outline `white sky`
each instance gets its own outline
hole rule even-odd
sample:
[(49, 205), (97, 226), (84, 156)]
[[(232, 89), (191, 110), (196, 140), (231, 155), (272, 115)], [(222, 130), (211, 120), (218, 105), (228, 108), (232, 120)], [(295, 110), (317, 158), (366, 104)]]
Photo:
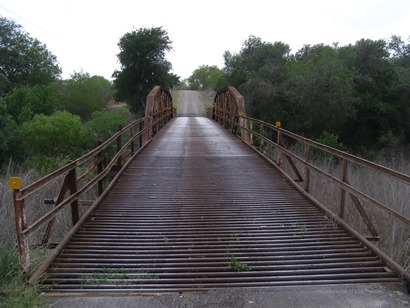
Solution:
[(173, 49), (166, 58), (173, 64), (174, 73), (183, 78), (189, 77), (193, 71), (201, 65), (216, 65), (222, 68), (224, 51), (239, 52), (244, 41), (251, 35), (259, 37), (264, 41), (271, 42), (281, 41), (290, 45), (293, 53), (307, 44), (339, 42), (340, 45), (353, 44), (361, 38), (378, 39), (389, 39), (391, 35), (399, 35), (406, 42), (410, 35), (410, 0), (283, 0), (279, 1), (259, 0), (206, 0), (202, 1), (186, 0), (156, 0), (152, 1), (128, 0), (0, 0), (0, 15), (15, 20), (31, 36), (41, 41), (54, 54), (63, 70), (62, 78), (69, 78), (74, 71), (82, 71), (110, 79), (114, 70), (119, 68), (117, 57), (119, 39), (126, 33), (139, 28), (164, 27), (172, 41)]

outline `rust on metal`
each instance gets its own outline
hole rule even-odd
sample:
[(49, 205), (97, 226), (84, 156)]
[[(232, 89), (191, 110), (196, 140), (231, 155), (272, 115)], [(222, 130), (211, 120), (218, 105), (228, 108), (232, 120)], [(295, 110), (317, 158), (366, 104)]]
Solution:
[[(12, 181), (10, 188), (14, 189), (14, 200), (17, 241), (20, 257), (20, 266), (31, 281), (35, 281), (47, 267), (52, 257), (57, 255), (62, 246), (69, 239), (75, 227), (68, 232), (63, 241), (58, 245), (44, 264), (40, 265), (39, 269), (30, 268), (30, 247), (50, 247), (54, 245), (46, 245), (50, 239), (57, 216), (63, 214), (62, 210), (70, 204), (72, 223), (76, 227), (85, 217), (80, 217), (80, 206), (85, 204), (91, 207), (84, 213), (88, 215), (95, 206), (95, 202), (105, 195), (111, 184), (113, 174), (124, 169), (122, 166), (128, 166), (133, 157), (143, 149), (151, 140), (142, 140), (142, 135), (151, 130), (154, 124), (157, 132), (174, 116), (175, 112), (172, 108), (165, 108), (164, 101), (154, 97), (155, 122), (148, 121), (147, 126), (143, 125), (148, 117), (135, 120), (103, 142), (99, 142), (98, 146), (81, 157), (33, 183), (21, 189), (16, 180)], [(39, 210), (37, 215), (30, 215), (30, 221), (25, 221), (26, 206), (36, 206), (37, 198), (36, 193), (49, 190), (56, 184), (61, 187), (56, 197), (40, 200), (40, 205), (54, 205), (47, 211)], [(89, 200), (89, 196), (84, 194), (91, 190), (95, 190), (96, 200)], [(34, 231), (45, 229), (45, 234), (41, 237), (34, 235)], [(134, 132), (125, 138), (121, 137), (130, 131)], [(163, 96), (164, 91), (160, 90), (157, 95)], [(135, 149), (135, 143), (138, 139), (138, 149)], [(91, 172), (97, 167), (97, 175)], [(111, 152), (113, 148), (117, 150), (115, 154)], [(25, 202), (26, 198), (30, 198), (29, 202)], [(68, 191), (70, 196), (65, 196)], [(104, 183), (108, 184), (104, 188)]]
[[(273, 165), (302, 193), (317, 206), (326, 212), (329, 217), (332, 217), (358, 238), (361, 242), (378, 255), (393, 269), (402, 276), (405, 280), (410, 281), (410, 273), (368, 240), (379, 240), (379, 236), (377, 231), (363, 207), (360, 200), (364, 201), (386, 212), (396, 221), (404, 224), (405, 228), (410, 226), (410, 218), (400, 213), (396, 210), (362, 191), (356, 187), (350, 185), (345, 175), (347, 174), (347, 161), (353, 165), (360, 166), (402, 182), (406, 185), (410, 185), (410, 176), (404, 174), (330, 147), (297, 135), (283, 129), (257, 119), (244, 117), (247, 121), (260, 125), (264, 125), (264, 129), (269, 129), (274, 132), (277, 132), (278, 137), (276, 142), (262, 135), (251, 126), (241, 126), (241, 130), (247, 130), (251, 136), (255, 135), (255, 137), (276, 149), (278, 159), (274, 162), (274, 155), (253, 149)], [(280, 158), (283, 152), (294, 172), (295, 170), (293, 160), (297, 161), (305, 166), (305, 169), (315, 170), (314, 171), (338, 185), (342, 191), (340, 198), (340, 214), (344, 214), (345, 193), (348, 192), (351, 199), (354, 205), (358, 211), (371, 235), (367, 237), (359, 233), (350, 225), (345, 223), (340, 217), (336, 215), (315, 199), (309, 192), (309, 178), (301, 180), (306, 182), (303, 190), (299, 184), (300, 180), (292, 178), (283, 168)], [(337, 178), (311, 161), (310, 156), (310, 147), (314, 148), (334, 157), (342, 161), (342, 179)], [(306, 159), (284, 147), (282, 140), (284, 136), (306, 145)], [(244, 141), (252, 147), (252, 143)], [(309, 176), (309, 171), (305, 174)]]
[(384, 282), (396, 284), (400, 282), (396, 273), (386, 269), (386, 264), (375, 254), (294, 188), (275, 169), (233, 135), (224, 130), (216, 123), (206, 118), (181, 117), (172, 120), (127, 167), (107, 195), (77, 230), (48, 268), (44, 284), (49, 287), (48, 292), (84, 293), (101, 292), (124, 293), (179, 292), (224, 287), (266, 287)]
[[(235, 134), (238, 127), (238, 121), (241, 121), (241, 125), (247, 126), (246, 120), (243, 124), (242, 120), (246, 113), (244, 98), (234, 87), (230, 86), (217, 92), (214, 99), (212, 115), (212, 119), (213, 119)], [(249, 138), (246, 131), (241, 131), (243, 140), (248, 140)]]

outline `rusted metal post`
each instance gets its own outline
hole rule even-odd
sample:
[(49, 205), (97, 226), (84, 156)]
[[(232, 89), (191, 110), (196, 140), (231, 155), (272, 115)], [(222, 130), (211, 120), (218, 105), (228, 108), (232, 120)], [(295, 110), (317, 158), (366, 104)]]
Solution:
[(359, 199), (355, 196), (349, 193), (350, 196), (355, 206), (363, 220), (367, 228), (371, 234), (373, 238), (368, 238), (368, 240), (379, 240), (379, 235), (377, 231), (370, 218), (363, 207)]
[(143, 144), (143, 134), (141, 132), (143, 131), (144, 127), (144, 122), (140, 121), (142, 122), (139, 122), (139, 148), (141, 148)]
[[(305, 168), (305, 192), (309, 193), (310, 189), (310, 169), (307, 165)], [(306, 151), (306, 162), (309, 163), (310, 163), (311, 159), (311, 148), (309, 144), (307, 144)]]
[(19, 253), (19, 258), (20, 268), (25, 275), (28, 275), (30, 270), (30, 261), (29, 250), (27, 241), (26, 237), (24, 233), (25, 227), (25, 219), (26, 221), (24, 210), (24, 199), (22, 199), (20, 194), (21, 184), (21, 179), (17, 177), (13, 177), (9, 179), (9, 188), (13, 190), (13, 199), (15, 214), (16, 235), (17, 239), (17, 245)]
[[(74, 168), (68, 172), (68, 185), (70, 192), (70, 194), (75, 194), (77, 191), (77, 183), (76, 168)], [(71, 203), (71, 207), (72, 221), (73, 226), (78, 222), (79, 218), (79, 207), (78, 198)]]
[[(131, 155), (133, 155), (135, 151), (134, 139), (133, 141), (132, 139), (130, 146)], [(132, 125), (130, 128), (130, 138), (133, 139), (134, 133), (134, 129)]]
[[(68, 174), (64, 179), (62, 186), (56, 200), (55, 199), (54, 207), (56, 207), (59, 203), (63, 201), (68, 188), (69, 183), (69, 179)], [(42, 240), (41, 244), (44, 245), (48, 243), (51, 236), (52, 230), (54, 226), (57, 217), (53, 217), (48, 223), (45, 233)]]
[[(120, 134), (117, 138), (117, 153), (120, 152), (122, 145), (122, 134)], [(117, 164), (118, 170), (122, 167), (122, 159), (121, 155), (120, 155), (117, 160)], [(118, 131), (121, 132), (123, 128), (120, 124)]]
[(17, 244), (19, 253), (20, 267), (23, 272), (26, 276), (30, 270), (30, 261), (28, 245), (26, 238), (23, 232), (25, 228), (24, 200), (19, 199), (19, 191), (13, 191), (13, 195), (15, 212), (17, 239)]
[[(97, 166), (97, 173), (100, 174), (103, 170), (103, 153), (104, 152), (100, 151), (97, 156), (97, 158), (99, 161), (98, 165)], [(100, 196), (103, 192), (103, 179), (101, 179), (98, 181), (97, 188), (98, 192), (98, 196)], [(101, 139), (100, 141), (99, 139), (97, 146), (100, 146), (102, 143)]]
[(264, 126), (261, 122), (260, 127), (260, 135), (262, 136), (260, 139), (259, 151), (260, 150), (262, 153), (264, 145), (264, 140), (262, 137), (265, 137), (264, 136)]
[[(341, 187), (340, 203), (339, 210), (339, 216), (340, 218), (344, 218), (345, 206), (346, 195), (346, 191)], [(342, 160), (341, 169), (341, 181), (345, 183), (347, 182), (347, 160), (345, 159)]]
[(253, 144), (253, 122), (250, 118), (249, 120), (249, 124), (250, 134), (250, 143)]
[[(282, 132), (280, 128), (280, 124), (275, 126), (279, 127), (278, 128), (277, 138), (277, 142), (278, 146), (283, 146), (283, 136)], [(278, 150), (278, 157), (277, 164), (280, 168), (282, 165), (283, 158), (282, 156), (283, 154), (281, 150), (279, 148)], [(278, 123), (280, 123), (279, 121)]]

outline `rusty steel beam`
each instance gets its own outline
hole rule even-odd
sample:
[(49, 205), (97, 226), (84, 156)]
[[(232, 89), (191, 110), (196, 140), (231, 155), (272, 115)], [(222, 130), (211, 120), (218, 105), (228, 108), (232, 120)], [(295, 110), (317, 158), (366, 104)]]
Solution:
[[(144, 147), (141, 142), (143, 134), (152, 129), (152, 125), (144, 126), (145, 118), (141, 118), (130, 123), (125, 127), (103, 142), (99, 142), (98, 146), (84, 155), (61, 168), (31, 184), (23, 188), (19, 187), (18, 191), (14, 195), (14, 201), (16, 216), (16, 228), (20, 258), (20, 264), (28, 276), (30, 268), (29, 247), (43, 247), (45, 242), (48, 242), (54, 225), (56, 216), (60, 214), (61, 210), (70, 204), (73, 226), (80, 220), (79, 204), (81, 196), (87, 191), (96, 186), (99, 197), (103, 194), (103, 181), (114, 167), (116, 162), (119, 167), (123, 164), (122, 159), (129, 161), (130, 157), (126, 153), (129, 148), (131, 153), (136, 153), (134, 146), (135, 141), (138, 140), (139, 146), (139, 150)], [(24, 200), (36, 192), (46, 188), (47, 186), (56, 181), (60, 181), (64, 176), (62, 191), (61, 189), (55, 201), (51, 199), (42, 200), (44, 204), (54, 204), (53, 208), (46, 213), (39, 217), (34, 217), (33, 222), (27, 224), (25, 220)], [(157, 130), (161, 129), (174, 115), (174, 109), (172, 105), (172, 99), (163, 94), (166, 93), (161, 89), (162, 98), (154, 103), (161, 105), (156, 107), (156, 121), (154, 124)], [(46, 223), (48, 223), (41, 244), (27, 244), (27, 237)], [(113, 158), (104, 169), (103, 164), (103, 151), (116, 142), (117, 148), (117, 152)], [(97, 175), (85, 184), (80, 184), (80, 180), (84, 179), (96, 166), (98, 171)], [(122, 135), (131, 130), (131, 138), (122, 145)], [(65, 191), (70, 190), (70, 196), (65, 199)], [(78, 178), (76, 169), (80, 170), (84, 169)], [(93, 160), (88, 167), (84, 166), (91, 160)], [(138, 132), (134, 134), (134, 127), (137, 127)], [(148, 144), (150, 140), (146, 140), (144, 144)], [(171, 105), (165, 105), (171, 101)], [(165, 106), (168, 109), (162, 110)]]
[(180, 292), (228, 287), (260, 287), (368, 283), (400, 283), (396, 272), (388, 270), (385, 263), (369, 249), (290, 185), (286, 179), (238, 139), (207, 118), (177, 118), (172, 124), (159, 132), (157, 136), (124, 172), (109, 194), (81, 226), (47, 270), (45, 285), (50, 287), (47, 292), (79, 293), (112, 292), (119, 293)]
[(108, 194), (120, 177), (121, 175), (132, 162), (134, 157), (138, 155), (150, 142), (148, 142), (142, 147), (137, 151), (136, 151), (131, 159), (127, 161), (114, 177), (109, 184), (102, 194), (97, 198), (85, 213), (77, 222), (69, 232), (65, 236), (61, 242), (57, 245), (49, 255), (45, 262), (41, 264), (31, 276), (30, 275), (29, 283), (33, 283), (37, 281), (46, 270), (47, 270), (54, 260), (61, 252), (72, 237), (79, 229), (87, 218), (92, 214), (95, 209), (100, 203)]

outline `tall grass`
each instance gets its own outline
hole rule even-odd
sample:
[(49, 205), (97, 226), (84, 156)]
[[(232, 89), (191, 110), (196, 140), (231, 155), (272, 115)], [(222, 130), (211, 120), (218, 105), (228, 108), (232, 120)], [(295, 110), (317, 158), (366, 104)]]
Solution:
[[(410, 217), (410, 186), (388, 176), (357, 165), (353, 166), (348, 165), (348, 171), (347, 178), (350, 184), (364, 193), (386, 205), (397, 212), (406, 217)], [(374, 243), (389, 256), (404, 268), (410, 271), (410, 228), (399, 220), (394, 218), (381, 209), (361, 200), (362, 205), (378, 233), (380, 240)], [(310, 173), (310, 194), (334, 213), (338, 214), (340, 210), (341, 189), (337, 184), (326, 178), (322, 175), (312, 170)], [(343, 219), (363, 235), (372, 237), (368, 229), (348, 193), (346, 193), (346, 198), (344, 215)], [(376, 163), (390, 168), (406, 174), (410, 174), (410, 162), (408, 157), (402, 153), (396, 153), (395, 157), (389, 157), (389, 159), (380, 159)], [(320, 156), (313, 159), (315, 165), (337, 178), (341, 178), (341, 160)], [(289, 174), (293, 174), (291, 168), (284, 158), (284, 167)], [(299, 170), (304, 171), (302, 163), (295, 162)], [(303, 157), (304, 153), (299, 155)]]
[(23, 275), (19, 270), (18, 256), (13, 246), (2, 244), (0, 242), (0, 307), (25, 307), (29, 308), (34, 307), (44, 307), (44, 304), (42, 300), (39, 296), (40, 292), (39, 284), (27, 285)]
[[(16, 177), (20, 177), (22, 181), (22, 188), (32, 183), (33, 183), (41, 177), (34, 169), (27, 170), (10, 162), (0, 173), (0, 242), (8, 244), (14, 244), (16, 240), (14, 207), (13, 204), (13, 193), (8, 187), (8, 180), (11, 176)], [(30, 224), (33, 222), (49, 210), (53, 206), (44, 204), (44, 199), (53, 199), (58, 193), (61, 187), (61, 181), (56, 181), (50, 185), (45, 188), (47, 189), (42, 189), (37, 192), (33, 193), (30, 197), (25, 199), (25, 214), (26, 224)], [(58, 216), (56, 225), (60, 226), (53, 235), (55, 240), (58, 240), (62, 235), (66, 229), (70, 227), (70, 213), (67, 212), (66, 214)], [(32, 244), (38, 243), (41, 238), (45, 228), (40, 228), (38, 232), (34, 232), (32, 236), (31, 235)]]
[(15, 244), (16, 238), (14, 214), (12, 191), (8, 187), (8, 178), (11, 176), (21, 176), (24, 182), (30, 182), (36, 180), (39, 176), (33, 171), (25, 171), (16, 167), (11, 162), (0, 171), (0, 307), (42, 307), (43, 303), (39, 297), (40, 291), (38, 284), (31, 285), (27, 285), (24, 277), (19, 268), (19, 263), (17, 250)]
[[(42, 303), (38, 296), (40, 292), (39, 284), (35, 284), (28, 285), (25, 278), (19, 268), (18, 254), (16, 246), (16, 235), (15, 218), (13, 200), (13, 193), (8, 187), (8, 179), (12, 176), (16, 176), (22, 178), (22, 186), (24, 187), (38, 180), (41, 176), (34, 169), (26, 170), (21, 167), (14, 164), (10, 161), (8, 165), (4, 166), (0, 171), (0, 291), (0, 307), (41, 307)], [(33, 194), (25, 200), (25, 213), (26, 223), (30, 224), (52, 208), (53, 205), (44, 204), (43, 200), (55, 198), (61, 187), (61, 181), (55, 181), (52, 185)], [(49, 249), (41, 249), (35, 245), (41, 242), (46, 226), (46, 225), (36, 231), (29, 237), (30, 257), (32, 268), (34, 269), (43, 262), (51, 250)], [(71, 214), (68, 208), (62, 214), (57, 217), (55, 225), (50, 242), (58, 243), (66, 232), (71, 228)]]

